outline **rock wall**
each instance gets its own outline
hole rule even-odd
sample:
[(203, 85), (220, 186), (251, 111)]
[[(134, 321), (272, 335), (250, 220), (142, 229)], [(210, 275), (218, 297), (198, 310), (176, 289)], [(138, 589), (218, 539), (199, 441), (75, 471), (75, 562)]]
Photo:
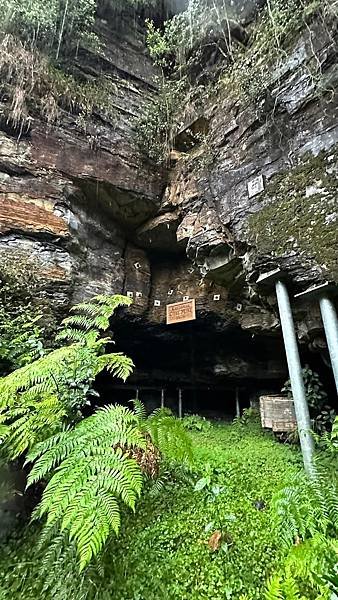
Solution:
[[(232, 302), (241, 303), (244, 311), (236, 319), (242, 329), (274, 332), (278, 324), (274, 295), (258, 289), (255, 282), (260, 274), (278, 267), (288, 274), (291, 294), (323, 281), (338, 281), (338, 207), (337, 184), (338, 160), (337, 92), (337, 20), (325, 23), (319, 18), (315, 18), (310, 24), (297, 34), (284, 59), (271, 70), (270, 82), (259, 102), (238, 96), (229, 87), (223, 86), (211, 102), (206, 102), (204, 108), (189, 105), (176, 139), (177, 152), (173, 152), (174, 166), (160, 208), (160, 216), (150, 219), (139, 232), (140, 240), (150, 248), (165, 249), (172, 245), (172, 232), (176, 233), (176, 248), (183, 248), (203, 278), (204, 284), (208, 281), (226, 290), (228, 309)], [(299, 328), (299, 337), (311, 346), (326, 347), (320, 333), (322, 328), (317, 307), (296, 305), (294, 309)], [(204, 143), (193, 136), (202, 121), (208, 132)], [(211, 302), (210, 310), (220, 315), (225, 307)], [(182, 152), (182, 139), (190, 139), (190, 148)]]
[[(207, 132), (207, 144), (197, 140), (188, 151), (176, 150), (168, 172), (147, 162), (138, 149), (135, 137), (135, 119), (156, 94), (155, 70), (146, 52), (142, 27), (129, 19), (113, 21), (103, 14), (96, 24), (105, 45), (100, 54), (81, 49), (73, 67), (86, 79), (104, 75), (113, 83), (114, 119), (98, 108), (82, 123), (64, 110), (57, 125), (51, 127), (35, 116), (28, 134), (21, 139), (5, 125), (0, 133), (0, 264), (27, 264), (39, 280), (38, 294), (50, 303), (59, 319), (70, 304), (97, 293), (133, 293), (134, 304), (115, 327), (123, 349), (131, 354), (139, 368), (135, 380), (156, 381), (191, 380), (204, 385), (242, 380), (279, 385), (287, 375), (274, 294), (261, 292), (255, 283), (260, 273), (278, 266), (290, 274), (291, 290), (303, 289), (312, 283), (337, 279), (337, 147), (338, 139), (336, 86), (338, 78), (336, 62), (337, 38), (336, 23), (324, 24), (319, 18), (299, 33), (283, 62), (276, 66), (263, 102), (259, 105), (235, 96), (225, 87), (201, 108), (187, 107), (188, 116), (175, 141), (179, 150), (181, 137), (203, 126)], [(313, 350), (320, 350), (325, 358), (325, 346), (317, 307), (301, 306), (295, 308), (300, 340)], [(184, 296), (196, 298), (197, 322), (186, 326), (165, 326), (165, 304), (182, 300)], [(313, 63), (320, 64), (320, 79), (313, 76)], [(145, 356), (144, 345), (152, 344), (151, 359)], [(252, 181), (254, 194), (247, 190)], [(194, 338), (192, 354), (190, 338)]]
[[(69, 304), (96, 293), (120, 293), (124, 290), (125, 270), (125, 256), (129, 232), (157, 211), (163, 187), (163, 171), (148, 165), (139, 152), (135, 141), (134, 120), (155, 92), (155, 70), (145, 50), (143, 29), (127, 17), (122, 17), (109, 24), (102, 18), (96, 23), (103, 46), (99, 54), (81, 48), (72, 68), (89, 81), (96, 77), (109, 79), (111, 94), (110, 101), (114, 108), (114, 115), (108, 120), (106, 111), (95, 108), (92, 115), (82, 120), (63, 110), (60, 114), (57, 125), (49, 126), (38, 116), (31, 120), (29, 133), (18, 141), (17, 131), (11, 131), (7, 124), (0, 133), (0, 255), (3, 262), (25, 261), (41, 281), (40, 292), (42, 297), (49, 297), (61, 314)], [(2, 111), (6, 111), (6, 104), (2, 103)]]

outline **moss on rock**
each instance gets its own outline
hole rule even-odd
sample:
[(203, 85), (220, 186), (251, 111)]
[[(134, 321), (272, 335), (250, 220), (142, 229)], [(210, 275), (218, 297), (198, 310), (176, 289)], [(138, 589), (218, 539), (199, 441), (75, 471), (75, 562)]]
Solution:
[(317, 156), (306, 156), (298, 166), (291, 170), (274, 176), (268, 184), (262, 198), (265, 203), (262, 209), (250, 217), (248, 223), (250, 242), (254, 244), (259, 252), (264, 254), (268, 253), (275, 257), (293, 253), (301, 260), (310, 261), (322, 269), (325, 278), (338, 280), (338, 230), (337, 226), (338, 214), (338, 148), (335, 149)]

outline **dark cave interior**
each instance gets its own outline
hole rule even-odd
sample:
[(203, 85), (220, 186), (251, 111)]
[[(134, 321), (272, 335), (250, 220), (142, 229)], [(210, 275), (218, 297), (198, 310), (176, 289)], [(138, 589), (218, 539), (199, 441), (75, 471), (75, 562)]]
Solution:
[[(133, 359), (135, 370), (126, 383), (113, 379), (107, 374), (100, 376), (95, 384), (100, 395), (99, 405), (114, 402), (126, 404), (137, 396), (143, 401), (149, 411), (161, 406), (161, 389), (164, 394), (164, 405), (178, 414), (179, 389), (182, 389), (182, 404), (183, 414), (198, 414), (210, 418), (230, 420), (236, 416), (236, 392), (238, 394), (241, 411), (258, 401), (259, 396), (266, 393), (278, 394), (288, 377), (286, 361), (281, 332), (268, 336), (256, 335), (243, 331), (239, 327), (223, 330), (211, 319), (204, 319), (168, 326), (155, 324), (151, 327), (140, 319), (115, 319), (113, 326), (116, 349), (125, 353)], [(333, 373), (318, 353), (310, 352), (306, 346), (300, 346), (301, 362), (318, 373), (333, 407), (337, 405)]]

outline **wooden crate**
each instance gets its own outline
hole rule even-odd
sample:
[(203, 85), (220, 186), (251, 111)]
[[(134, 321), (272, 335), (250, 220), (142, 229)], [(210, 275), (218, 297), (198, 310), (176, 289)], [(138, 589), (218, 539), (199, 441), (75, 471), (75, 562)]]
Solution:
[(266, 395), (260, 397), (260, 411), (262, 427), (270, 429), (277, 432), (286, 432), (291, 431), (297, 427), (297, 425), (293, 401), (284, 396), (276, 395)]

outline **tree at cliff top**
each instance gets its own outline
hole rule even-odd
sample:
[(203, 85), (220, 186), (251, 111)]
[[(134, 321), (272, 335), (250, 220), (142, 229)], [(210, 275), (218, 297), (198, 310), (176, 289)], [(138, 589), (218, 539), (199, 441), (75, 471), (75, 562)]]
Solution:
[[(11, 33), (16, 35), (33, 46), (42, 48), (54, 54), (57, 60), (62, 52), (64, 56), (70, 49), (75, 48), (81, 43), (91, 43), (99, 41), (93, 31), (98, 4), (97, 0), (49, 0), (46, 4), (45, 0), (0, 0), (0, 11), (3, 16), (0, 29), (4, 33)], [(134, 8), (154, 4), (153, 0), (111, 0), (111, 9), (120, 11), (129, 7)]]

